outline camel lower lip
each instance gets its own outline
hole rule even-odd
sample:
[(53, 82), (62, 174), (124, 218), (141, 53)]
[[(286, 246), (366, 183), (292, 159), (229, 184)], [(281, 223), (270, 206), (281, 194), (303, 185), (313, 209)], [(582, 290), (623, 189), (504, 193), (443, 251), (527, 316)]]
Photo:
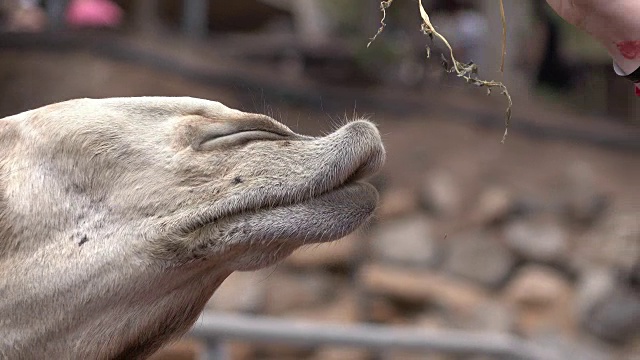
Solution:
[(302, 202), (303, 203), (307, 202), (311, 203), (317, 200), (327, 200), (336, 201), (353, 200), (371, 205), (374, 207), (377, 206), (378, 194), (374, 187), (368, 183), (359, 181), (350, 181), (348, 182), (312, 198)]
[(361, 182), (356, 182), (347, 184), (316, 197), (308, 199), (298, 203), (270, 208), (259, 209), (251, 213), (240, 214), (237, 218), (247, 229), (246, 234), (253, 234), (255, 238), (250, 240), (260, 241), (264, 239), (286, 239), (291, 243), (312, 243), (336, 240), (355, 230), (367, 220), (374, 212), (378, 202), (378, 194), (375, 188), (370, 184)]
[(316, 196), (305, 199), (301, 201), (267, 208), (263, 208), (257, 209), (257, 211), (300, 206), (318, 206), (324, 202), (331, 202), (335, 207), (342, 206), (345, 201), (351, 201), (352, 205), (365, 207), (375, 209), (378, 199), (378, 194), (374, 187), (368, 183), (357, 181), (350, 181), (322, 193)]

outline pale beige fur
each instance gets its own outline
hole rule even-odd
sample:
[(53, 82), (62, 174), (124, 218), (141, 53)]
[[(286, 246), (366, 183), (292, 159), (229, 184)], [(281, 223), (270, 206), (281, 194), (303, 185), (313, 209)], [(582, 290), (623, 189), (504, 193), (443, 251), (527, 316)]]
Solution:
[(274, 264), (305, 244), (335, 240), (353, 231), (369, 218), (378, 203), (375, 188), (358, 180), (379, 170), (386, 156), (376, 127), (364, 120), (350, 122), (326, 137), (314, 138), (300, 135), (267, 116), (236, 111), (216, 102), (191, 98), (142, 97), (138, 98), (81, 99), (50, 105), (0, 120), (0, 359), (73, 359), (144, 358), (168, 340), (189, 329), (216, 288), (233, 271), (258, 269)]

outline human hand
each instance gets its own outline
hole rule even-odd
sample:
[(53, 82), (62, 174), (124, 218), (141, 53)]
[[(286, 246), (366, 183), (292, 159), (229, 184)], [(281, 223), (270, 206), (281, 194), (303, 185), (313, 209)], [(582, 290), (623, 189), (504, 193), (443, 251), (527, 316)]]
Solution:
[(604, 45), (618, 66), (624, 71), (628, 73), (632, 72), (640, 66), (640, 0), (547, 0), (550, 6), (562, 17), (567, 21), (588, 33)]

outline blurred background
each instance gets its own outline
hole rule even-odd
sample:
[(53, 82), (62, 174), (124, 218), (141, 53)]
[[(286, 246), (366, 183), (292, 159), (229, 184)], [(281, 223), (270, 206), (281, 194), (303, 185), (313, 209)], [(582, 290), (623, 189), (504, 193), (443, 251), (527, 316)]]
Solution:
[[(190, 96), (216, 100), (240, 110), (269, 114), (298, 132), (320, 136), (353, 117), (364, 116), (379, 124), (389, 156), (383, 172), (372, 180), (381, 192), (381, 205), (369, 227), (341, 241), (300, 250), (282, 264), (262, 271), (233, 274), (214, 295), (207, 310), (346, 324), (368, 323), (413, 326), (419, 329), (459, 329), (478, 332), (512, 334), (562, 354), (565, 359), (640, 359), (640, 102), (634, 97), (632, 85), (616, 76), (607, 53), (588, 37), (562, 22), (543, 1), (506, 1), (507, 49), (505, 73), (499, 73), (502, 28), (498, 0), (423, 0), (435, 26), (451, 42), (459, 60), (478, 64), (481, 79), (505, 81), (514, 100), (513, 117), (507, 144), (501, 145), (506, 99), (474, 87), (443, 71), (440, 57), (443, 47), (421, 34), (417, 1), (395, 0), (388, 12), (386, 29), (367, 49), (367, 43), (380, 26), (380, 3), (376, 0), (120, 0), (0, 0), (0, 117), (75, 97)], [(307, 347), (232, 341), (224, 343), (229, 359), (494, 359), (485, 355), (455, 355), (323, 346)], [(188, 337), (155, 355), (156, 359), (196, 359), (203, 353), (204, 343)]]

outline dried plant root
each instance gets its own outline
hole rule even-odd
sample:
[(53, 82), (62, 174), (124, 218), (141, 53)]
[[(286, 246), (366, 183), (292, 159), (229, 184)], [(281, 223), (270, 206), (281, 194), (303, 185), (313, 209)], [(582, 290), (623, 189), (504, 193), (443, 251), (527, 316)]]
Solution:
[[(422, 18), (421, 31), (431, 39), (435, 37), (442, 41), (449, 50), (449, 58), (442, 56), (442, 62), (447, 72), (454, 73), (459, 77), (464, 79), (468, 83), (487, 88), (487, 94), (490, 95), (493, 88), (500, 88), (501, 94), (506, 97), (508, 104), (505, 114), (505, 130), (501, 142), (504, 143), (508, 134), (511, 117), (512, 99), (506, 87), (502, 82), (481, 80), (477, 77), (478, 69), (476, 64), (471, 63), (462, 63), (455, 58), (452, 47), (449, 43), (447, 39), (436, 30), (422, 4), (422, 0), (418, 0), (418, 4), (421, 18)], [(387, 1), (381, 1), (381, 9), (383, 16), (377, 33), (370, 39), (369, 46), (385, 28), (386, 11), (394, 0)], [(506, 23), (502, 1), (500, 0), (501, 6), (501, 13), (503, 28), (503, 39), (501, 71), (504, 66), (504, 57), (506, 53), (505, 45), (506, 43)], [(427, 47), (427, 55), (429, 58), (431, 48)]]
[(380, 22), (380, 26), (376, 34), (372, 37), (367, 45), (367, 49), (371, 44), (375, 39), (376, 39), (378, 35), (380, 35), (386, 26), (385, 20), (386, 18), (386, 9), (389, 8), (393, 0), (388, 0), (386, 1), (381, 1), (380, 6), (381, 11), (383, 14), (382, 18)]
[(507, 30), (506, 23), (506, 19), (503, 0), (499, 0), (500, 8), (500, 12), (502, 28), (502, 45), (501, 62), (500, 69), (501, 73), (504, 73), (504, 69), (506, 53)]

